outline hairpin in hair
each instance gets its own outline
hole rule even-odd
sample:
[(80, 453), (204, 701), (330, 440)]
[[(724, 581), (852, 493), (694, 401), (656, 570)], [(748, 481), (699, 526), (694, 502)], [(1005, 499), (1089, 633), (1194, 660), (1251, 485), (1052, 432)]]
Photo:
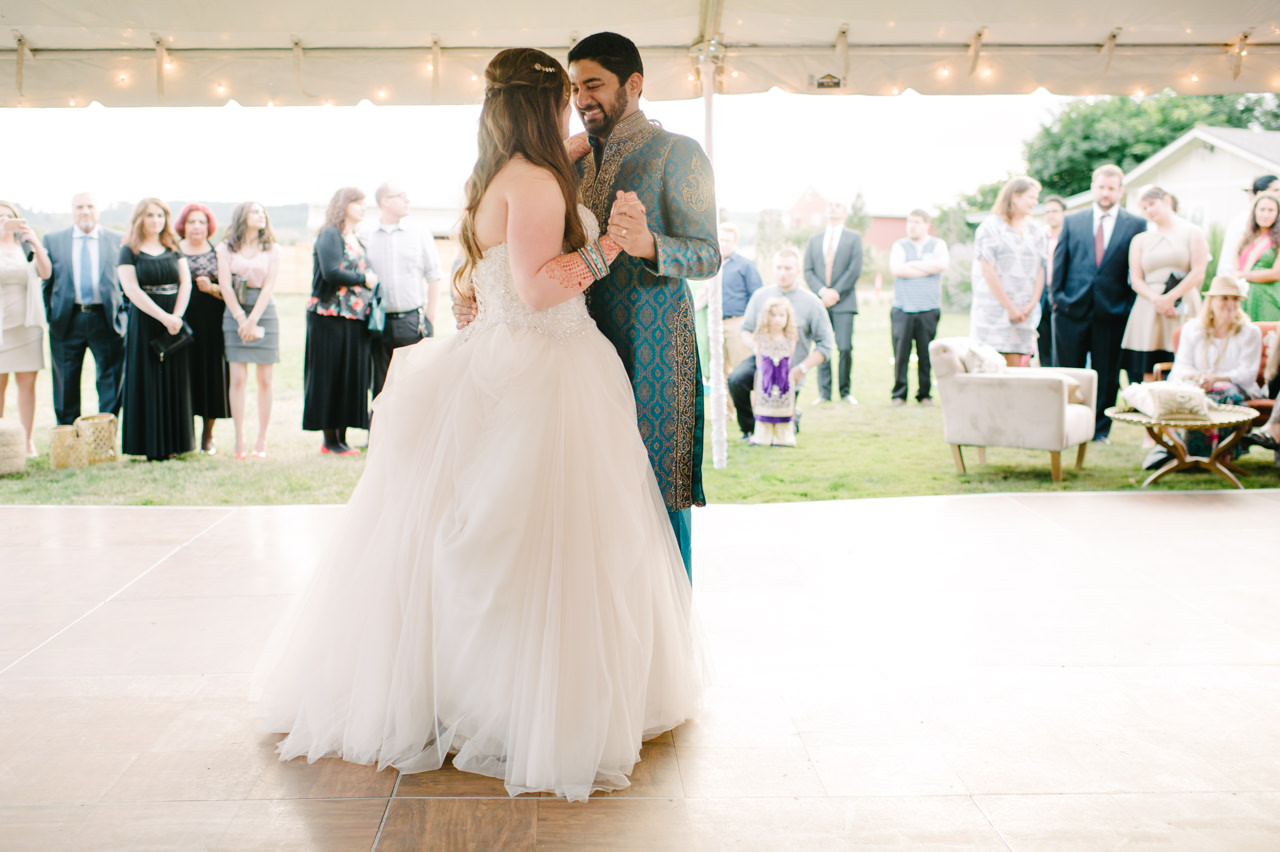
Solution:
[(548, 73), (557, 73), (557, 69), (554, 67), (548, 67), (543, 65), (539, 63), (534, 63), (533, 67), (537, 70)]

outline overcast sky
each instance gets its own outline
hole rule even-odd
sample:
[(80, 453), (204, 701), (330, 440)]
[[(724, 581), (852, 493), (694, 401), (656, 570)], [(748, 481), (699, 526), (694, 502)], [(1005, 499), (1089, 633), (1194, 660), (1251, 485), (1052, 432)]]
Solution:
[[(415, 206), (457, 207), (474, 158), (478, 106), (392, 107), (366, 104), (350, 107), (106, 109), (96, 104), (84, 109), (10, 109), (4, 111), (7, 161), (0, 197), (52, 213), (69, 208), (70, 195), (85, 188), (97, 193), (101, 203), (128, 202), (150, 195), (176, 200), (261, 201), (270, 204), (325, 202), (337, 187), (354, 183), (370, 193), (384, 179), (397, 179), (407, 187)], [(737, 212), (789, 207), (810, 184), (826, 196), (849, 200), (861, 189), (873, 214), (901, 214), (917, 206), (937, 207), (982, 183), (1022, 169), (1023, 144), (1064, 102), (1043, 91), (1031, 95), (923, 96), (910, 91), (898, 97), (789, 95), (777, 91), (758, 95), (722, 96), (715, 98), (714, 152), (719, 205)], [(704, 104), (691, 100), (643, 104), (647, 114), (670, 130), (704, 141)]]

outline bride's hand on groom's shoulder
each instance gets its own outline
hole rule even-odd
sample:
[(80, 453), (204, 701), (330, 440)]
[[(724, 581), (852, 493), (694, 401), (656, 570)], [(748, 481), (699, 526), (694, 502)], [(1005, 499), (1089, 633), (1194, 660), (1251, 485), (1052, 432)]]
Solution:
[(565, 140), (566, 149), (571, 162), (575, 162), (587, 155), (590, 151), (590, 145), (587, 133), (583, 132), (571, 136)]
[(461, 301), (455, 298), (452, 304), (452, 311), (455, 317), (457, 331), (465, 328), (474, 321), (477, 315), (477, 306), (475, 301), (469, 300)]

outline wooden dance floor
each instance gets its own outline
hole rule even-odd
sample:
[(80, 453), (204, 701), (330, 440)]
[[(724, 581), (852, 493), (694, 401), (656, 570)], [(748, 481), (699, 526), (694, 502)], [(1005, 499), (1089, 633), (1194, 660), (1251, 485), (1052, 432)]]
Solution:
[(1280, 849), (1280, 491), (1131, 494), (1043, 494), (872, 500), (832, 503), (713, 507), (695, 512), (695, 593), (718, 672), (700, 717), (645, 747), (630, 789), (581, 804), (537, 796), (508, 799), (499, 783), (450, 769), (410, 777), (332, 761), (279, 763), (253, 722), (248, 675), (277, 616), (299, 588), (338, 510), (333, 507), (223, 508), (0, 508), (0, 848), (7, 850), (680, 850), (1094, 850), (1126, 848), (1241, 851)]

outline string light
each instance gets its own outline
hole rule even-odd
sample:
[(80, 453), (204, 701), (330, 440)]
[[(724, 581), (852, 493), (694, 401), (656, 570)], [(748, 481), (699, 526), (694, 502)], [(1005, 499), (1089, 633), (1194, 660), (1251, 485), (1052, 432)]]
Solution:
[(77, 104), (75, 100), (70, 100), (69, 102), (69, 106), (74, 108)]
[(1199, 78), (1197, 74), (1192, 74), (1190, 78), (1192, 83), (1193, 82), (1199, 82)]
[(950, 72), (948, 68), (943, 68), (938, 72), (939, 76), (944, 78), (949, 76)]

